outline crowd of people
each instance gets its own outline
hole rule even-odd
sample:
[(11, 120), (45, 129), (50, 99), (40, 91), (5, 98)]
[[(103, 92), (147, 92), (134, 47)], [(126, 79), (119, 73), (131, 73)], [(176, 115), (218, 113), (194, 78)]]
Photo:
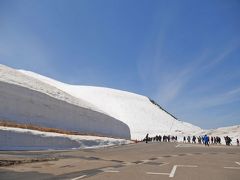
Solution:
[(206, 144), (204, 145), (209, 146), (210, 142), (212, 144), (221, 144), (221, 138), (217, 136), (218, 137), (212, 137), (210, 138), (209, 136), (205, 135), (204, 136), (200, 136), (196, 137), (197, 136), (192, 136), (192, 138), (189, 136), (185, 137), (184, 135), (183, 140), (183, 142), (186, 143), (191, 143)]
[[(209, 137), (208, 135), (204, 135), (204, 136), (184, 136), (183, 139), (183, 143), (190, 143), (197, 144), (195, 143), (201, 144), (205, 144), (203, 145), (208, 146), (211, 144), (216, 144), (214, 145), (221, 144), (222, 144), (221, 139), (221, 138), (217, 136), (215, 137), (213, 136)], [(167, 135), (160, 136), (162, 135), (157, 135), (153, 137), (149, 137), (149, 135), (148, 133), (144, 139), (142, 140), (146, 142), (146, 143), (154, 141), (159, 142), (176, 142), (178, 141), (178, 137), (176, 136)], [(232, 145), (232, 139), (228, 136), (224, 136), (225, 144), (228, 146)], [(237, 146), (239, 146), (239, 139), (237, 139), (236, 142)]]
[(160, 136), (162, 135), (157, 135), (153, 137), (149, 137), (149, 134), (147, 134), (145, 138), (142, 140), (146, 142), (146, 143), (154, 141), (159, 142), (176, 142), (177, 140), (177, 136), (172, 136), (168, 135), (167, 137), (166, 135)]

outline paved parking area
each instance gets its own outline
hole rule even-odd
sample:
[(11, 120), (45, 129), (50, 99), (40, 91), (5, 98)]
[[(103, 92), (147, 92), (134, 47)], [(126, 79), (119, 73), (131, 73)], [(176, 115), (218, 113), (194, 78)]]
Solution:
[(57, 161), (42, 162), (21, 164), (15, 166), (3, 167), (0, 168), (0, 179), (66, 179), (70, 180), (87, 179), (91, 180), (100, 179), (111, 179), (116, 180), (129, 179), (134, 180), (149, 179), (177, 179), (181, 180), (192, 179), (202, 179), (206, 180), (210, 179), (227, 180), (240, 180), (240, 147), (215, 146), (205, 147), (204, 145), (168, 143), (139, 143), (119, 147), (98, 149), (71, 151), (36, 152), (2, 152), (0, 157), (9, 156), (13, 158), (21, 156), (32, 156), (34, 157), (46, 155), (58, 159)]

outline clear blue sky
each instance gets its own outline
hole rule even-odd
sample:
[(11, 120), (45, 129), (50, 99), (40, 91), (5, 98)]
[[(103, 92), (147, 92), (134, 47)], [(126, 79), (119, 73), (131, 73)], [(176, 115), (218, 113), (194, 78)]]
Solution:
[(156, 101), (180, 119), (205, 128), (212, 128), (240, 124), (240, 0), (203, 0), (199, 1), (171, 0), (58, 0), (0, 0), (0, 63), (19, 69), (30, 70), (67, 83), (83, 85), (101, 86), (130, 91), (150, 97)]

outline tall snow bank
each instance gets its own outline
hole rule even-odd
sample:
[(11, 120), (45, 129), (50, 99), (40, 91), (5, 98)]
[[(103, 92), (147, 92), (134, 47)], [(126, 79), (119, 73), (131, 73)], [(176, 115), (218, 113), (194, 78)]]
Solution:
[(106, 114), (90, 103), (72, 96), (65, 92), (55, 87), (45, 83), (35, 78), (33, 78), (15, 70), (2, 65), (0, 65), (0, 119), (13, 121), (18, 123), (29, 124), (34, 124), (45, 127), (56, 128), (88, 134), (96, 134), (104, 136), (116, 137), (130, 139), (130, 131), (128, 126), (122, 122)]
[(71, 135), (65, 135), (56, 133), (42, 132), (33, 130), (29, 130), (18, 128), (14, 128), (4, 127), (0, 126), (0, 150), (37, 150), (60, 149), (64, 149), (87, 148), (96, 148), (108, 146), (127, 144), (132, 142), (127, 140), (110, 138), (102, 137), (89, 136)]
[(202, 129), (189, 123), (177, 120), (172, 116), (151, 102), (147, 97), (132, 93), (113, 89), (107, 88), (97, 87), (83, 86), (69, 85), (40, 75), (29, 71), (19, 70), (24, 74), (37, 79), (45, 83), (55, 87), (71, 95), (76, 98), (81, 99), (95, 106), (102, 111), (111, 116), (115, 118), (120, 120), (128, 125), (130, 129), (132, 139), (143, 139), (148, 132), (150, 135), (163, 134), (176, 134), (180, 133), (194, 131), (198, 131)]
[(117, 137), (129, 139), (130, 137), (130, 131), (127, 125), (122, 122), (102, 113), (68, 103), (51, 97), (45, 94), (35, 91), (19, 86), (2, 82), (0, 82), (0, 119), (13, 121), (18, 123), (27, 124), (33, 124), (45, 127), (55, 128), (84, 133), (89, 134), (96, 134), (106, 136)]
[(57, 99), (82, 107), (94, 110), (99, 111), (95, 106), (81, 99), (76, 98), (57, 88), (53, 86), (52, 86), (48, 83), (44, 83), (44, 82), (30, 76), (24, 74), (14, 69), (0, 64), (0, 81), (3, 82), (20, 86), (36, 91), (40, 92)]

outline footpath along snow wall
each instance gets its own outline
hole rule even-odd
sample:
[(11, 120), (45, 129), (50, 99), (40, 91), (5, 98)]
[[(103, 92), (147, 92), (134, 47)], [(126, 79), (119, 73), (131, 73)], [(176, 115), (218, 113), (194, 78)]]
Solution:
[(57, 99), (40, 92), (36, 91), (14, 84), (4, 82), (0, 81), (0, 120), (8, 120), (14, 122), (25, 124), (32, 124), (46, 127), (64, 129), (64, 130), (75, 131), (82, 133), (91, 134), (96, 134), (102, 136), (106, 136), (120, 138), (130, 139), (130, 131), (128, 126), (122, 122), (114, 118), (103, 113), (98, 112), (91, 109), (81, 107), (67, 102), (62, 100)]

